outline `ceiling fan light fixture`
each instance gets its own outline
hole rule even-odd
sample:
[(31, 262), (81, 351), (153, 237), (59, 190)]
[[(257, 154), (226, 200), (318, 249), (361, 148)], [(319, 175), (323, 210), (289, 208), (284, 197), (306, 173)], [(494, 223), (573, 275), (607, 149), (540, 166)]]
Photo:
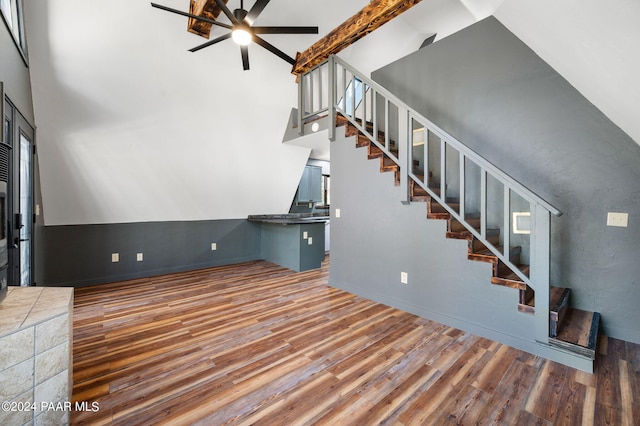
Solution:
[(232, 39), (238, 44), (242, 46), (247, 46), (252, 42), (253, 38), (251, 32), (247, 30), (244, 26), (239, 26), (234, 28), (232, 32)]

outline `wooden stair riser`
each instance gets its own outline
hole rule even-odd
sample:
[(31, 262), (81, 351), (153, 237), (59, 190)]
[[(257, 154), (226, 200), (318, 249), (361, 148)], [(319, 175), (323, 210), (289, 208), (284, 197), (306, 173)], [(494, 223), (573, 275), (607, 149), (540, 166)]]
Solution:
[(535, 292), (529, 286), (525, 285), (525, 289), (519, 289), (519, 296), (518, 311), (522, 313), (533, 315), (535, 314)]
[[(475, 252), (480, 251), (488, 249), (487, 248), (484, 243), (483, 243), (475, 237), (472, 242), (472, 250)], [(486, 237), (487, 241), (493, 245), (494, 247), (499, 246), (500, 242), (500, 238), (499, 234), (494, 234), (496, 235), (491, 235)]]
[(570, 293), (572, 292), (567, 288), (562, 288), (552, 287), (550, 293), (550, 337), (556, 337), (561, 328), (564, 319), (569, 306)]
[[(469, 260), (473, 260), (487, 262), (495, 264), (493, 265), (498, 265), (499, 259), (492, 251), (487, 248), (481, 251), (477, 252), (472, 251), (472, 242), (470, 242), (468, 257)], [(519, 264), (521, 248), (519, 246), (510, 247), (509, 254), (509, 260), (515, 264)], [(495, 247), (497, 251), (502, 252), (503, 248), (500, 246)], [(496, 273), (500, 268), (495, 268)]]
[[(446, 213), (449, 211), (442, 205), (434, 201), (429, 202), (429, 207), (428, 212), (432, 214), (439, 213)], [(458, 202), (450, 202), (452, 203), (447, 203), (448, 207), (449, 207), (457, 213), (459, 214), (460, 212), (460, 203)]]
[[(452, 218), (450, 220), (448, 228), (450, 232), (462, 232), (467, 231), (467, 227), (457, 220)], [(475, 229), (480, 229), (480, 218), (470, 218), (465, 221)]]
[[(491, 279), (492, 284), (523, 290), (527, 289), (526, 283), (502, 262), (497, 262), (499, 263), (494, 265), (494, 275)], [(529, 276), (529, 265), (515, 264), (525, 276)]]

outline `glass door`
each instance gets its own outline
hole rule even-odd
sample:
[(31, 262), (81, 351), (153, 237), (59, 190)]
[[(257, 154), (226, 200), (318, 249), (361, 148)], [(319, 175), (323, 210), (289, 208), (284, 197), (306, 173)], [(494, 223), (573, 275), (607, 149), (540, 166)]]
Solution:
[(24, 134), (21, 129), (19, 144), (19, 217), (22, 221), (19, 223), (18, 248), (19, 246), (20, 282), (20, 286), (27, 286), (32, 285), (33, 281), (31, 272), (32, 258), (32, 240), (33, 218), (33, 199), (32, 195), (33, 191), (32, 178), (33, 148), (33, 143), (31, 138)]
[(9, 183), (7, 187), (7, 218), (9, 258), (9, 285), (29, 286), (33, 285), (32, 267), (33, 261), (33, 182), (34, 131), (32, 127), (9, 100), (5, 100), (5, 135), (6, 141), (11, 147), (9, 162)]

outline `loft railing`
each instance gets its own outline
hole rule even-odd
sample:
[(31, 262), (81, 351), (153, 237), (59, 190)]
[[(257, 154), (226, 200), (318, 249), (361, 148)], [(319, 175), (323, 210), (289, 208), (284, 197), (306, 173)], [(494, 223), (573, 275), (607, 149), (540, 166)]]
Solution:
[[(330, 120), (328, 128), (330, 140), (335, 140), (336, 118), (338, 113), (344, 117), (400, 167), (401, 202), (410, 202), (410, 181), (422, 188), (519, 278), (535, 291), (536, 340), (546, 343), (549, 333), (550, 239), (551, 215), (560, 216), (561, 212), (403, 102), (380, 85), (360, 73), (338, 57), (333, 56), (299, 78), (298, 122), (303, 124), (324, 115)], [(512, 247), (515, 243), (522, 249), (514, 258)], [(300, 132), (304, 132), (304, 125), (300, 125)]]

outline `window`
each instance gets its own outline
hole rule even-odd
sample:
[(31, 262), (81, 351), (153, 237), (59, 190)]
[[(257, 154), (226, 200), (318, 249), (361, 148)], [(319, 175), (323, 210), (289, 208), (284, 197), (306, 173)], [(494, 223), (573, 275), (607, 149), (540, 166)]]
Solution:
[(5, 23), (13, 37), (23, 56), (26, 56), (26, 45), (23, 26), (22, 5), (22, 0), (0, 0), (0, 10)]

